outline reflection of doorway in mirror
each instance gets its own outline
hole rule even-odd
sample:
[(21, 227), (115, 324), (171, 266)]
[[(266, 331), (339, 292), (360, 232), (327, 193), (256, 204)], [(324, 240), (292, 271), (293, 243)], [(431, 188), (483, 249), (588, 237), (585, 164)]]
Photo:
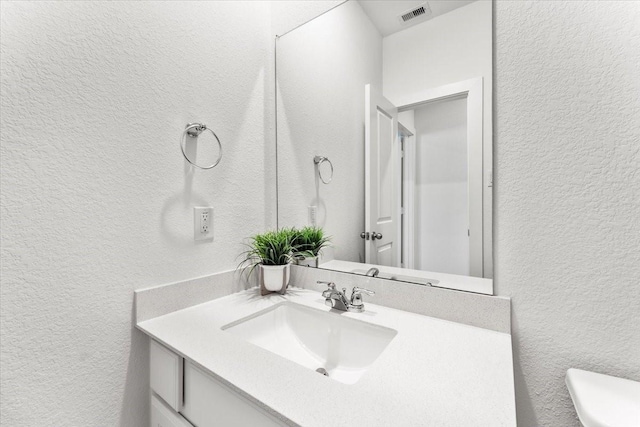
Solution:
[[(398, 118), (398, 135), (400, 154), (400, 226), (401, 245), (400, 268), (416, 269), (415, 262), (415, 241), (413, 233), (415, 226), (414, 222), (416, 217), (414, 203), (416, 198), (413, 197), (415, 185), (415, 130), (412, 125), (408, 125), (413, 122), (413, 111), (409, 111), (399, 113)], [(407, 120), (411, 117), (411, 121)]]
[[(468, 276), (483, 277), (482, 184), (482, 119), (483, 113), (482, 78), (476, 78), (431, 89), (415, 94), (404, 106), (396, 107), (382, 96), (376, 97), (368, 84), (365, 90), (367, 109), (365, 113), (365, 223), (368, 231), (387, 224), (387, 232), (391, 237), (391, 243), (373, 239), (365, 242), (366, 263)], [(397, 122), (397, 130), (392, 138), (387, 139), (389, 124)], [(382, 215), (381, 200), (390, 215)], [(387, 165), (386, 175), (381, 173), (381, 165)], [(398, 110), (397, 116), (387, 112)], [(389, 175), (394, 182), (389, 185)]]
[(407, 191), (407, 198), (413, 201), (415, 208), (407, 211), (420, 213), (413, 218), (412, 229), (404, 233), (412, 240), (405, 246), (413, 248), (412, 259), (406, 260), (417, 269), (463, 275), (470, 275), (468, 180), (467, 122), (466, 117), (467, 102), (465, 97), (441, 100), (418, 107), (404, 114), (412, 114), (415, 131), (413, 156), (404, 156), (404, 161), (414, 169)]

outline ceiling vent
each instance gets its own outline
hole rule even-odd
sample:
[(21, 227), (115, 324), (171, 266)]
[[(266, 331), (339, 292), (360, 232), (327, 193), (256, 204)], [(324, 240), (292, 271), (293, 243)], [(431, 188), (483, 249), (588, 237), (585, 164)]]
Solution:
[(428, 3), (424, 3), (409, 10), (405, 12), (398, 16), (399, 21), (403, 23), (407, 22), (414, 19), (421, 17), (426, 17), (431, 15), (431, 10), (429, 7)]

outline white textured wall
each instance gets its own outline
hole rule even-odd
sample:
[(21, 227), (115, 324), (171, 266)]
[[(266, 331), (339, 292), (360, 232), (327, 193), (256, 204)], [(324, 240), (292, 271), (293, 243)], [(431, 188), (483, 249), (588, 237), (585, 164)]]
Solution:
[[(255, 2), (1, 2), (1, 177), (2, 259), (1, 317), (2, 349), (1, 425), (10, 426), (148, 426), (148, 376), (146, 339), (132, 327), (133, 289), (204, 275), (235, 267), (241, 239), (265, 228), (264, 165), (265, 108), (272, 109), (272, 102), (264, 103), (265, 68), (270, 64), (268, 3)], [(177, 144), (185, 123), (200, 120), (213, 127), (224, 143), (225, 157), (216, 170), (192, 172), (185, 164)], [(215, 242), (194, 244), (192, 206), (209, 204), (215, 207)]]
[[(2, 248), (0, 313), (2, 339), (0, 417), (1, 425), (147, 425), (147, 375), (145, 341), (131, 329), (132, 289), (227, 269), (234, 265), (229, 247), (264, 226), (262, 184), (264, 119), (274, 102), (268, 98), (263, 106), (262, 67), (269, 62), (262, 44), (269, 31), (263, 20), (267, 12), (257, 1), (250, 4), (261, 12), (254, 19), (236, 2), (127, 5), (98, 3), (1, 3), (1, 136), (0, 157)], [(495, 249), (496, 291), (512, 297), (517, 407), (520, 426), (579, 426), (562, 378), (571, 365), (640, 380), (639, 284), (640, 128), (639, 35), (640, 5), (636, 2), (497, 2), (495, 7), (496, 155)], [(225, 161), (211, 173), (186, 174), (175, 136), (186, 122), (197, 118), (214, 125), (226, 143)], [(217, 240), (212, 244), (191, 244), (191, 205), (196, 202), (216, 205)], [(293, 18), (276, 24), (288, 29), (300, 23)], [(155, 124), (139, 133), (141, 122)]]
[(640, 24), (640, 2), (610, 2), (525, 2), (497, 1), (495, 8), (495, 77), (496, 87), (495, 288), (499, 295), (511, 295), (518, 421), (520, 426), (579, 426), (564, 380), (566, 369), (574, 367), (640, 380)]
[(271, 31), (274, 36), (283, 34), (313, 19), (347, 0), (274, 0), (270, 2), (271, 8)]
[[(364, 195), (362, 178), (364, 174), (364, 85), (371, 82), (380, 88), (382, 81), (382, 38), (357, 2), (351, 1), (280, 38), (277, 44), (278, 54), (278, 124), (279, 226), (308, 226), (308, 205), (318, 206), (317, 224), (331, 236), (336, 259), (356, 261), (364, 257), (362, 240), (358, 235), (364, 228)], [(327, 156), (334, 166), (333, 181), (328, 185), (320, 183), (315, 172), (313, 160), (315, 155)], [(330, 173), (323, 164), (323, 173), (328, 177)]]
[(488, 173), (492, 168), (492, 62), (492, 1), (479, 0), (472, 3), (384, 38), (383, 43), (383, 93), (390, 101), (397, 103), (419, 90), (424, 90), (477, 77), (483, 77), (484, 104), (483, 125), (484, 140), (483, 155), (483, 215), (484, 277), (491, 278), (493, 273), (492, 250), (492, 188), (488, 186)]
[(283, 34), (312, 19), (343, 2), (344, 0), (275, 0), (268, 2), (270, 10), (270, 33), (268, 45), (269, 51), (268, 65), (265, 70), (265, 144), (264, 157), (265, 177), (264, 185), (265, 193), (265, 223), (268, 228), (275, 228), (277, 221), (277, 202), (276, 189), (277, 185), (276, 170), (275, 106), (275, 89), (274, 85), (275, 75), (275, 69), (273, 61), (275, 56), (275, 36)]

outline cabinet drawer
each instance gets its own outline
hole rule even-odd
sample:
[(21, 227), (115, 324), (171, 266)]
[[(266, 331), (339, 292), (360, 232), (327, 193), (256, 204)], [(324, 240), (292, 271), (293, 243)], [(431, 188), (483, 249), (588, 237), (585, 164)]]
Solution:
[(155, 396), (151, 396), (151, 427), (193, 427), (191, 424), (178, 414), (174, 412), (161, 400)]
[(282, 421), (277, 419), (272, 415), (221, 383), (211, 376), (187, 361), (184, 368), (185, 380), (185, 399), (182, 414), (198, 427), (281, 427), (287, 425)]
[(150, 340), (150, 383), (151, 389), (167, 403), (175, 412), (180, 412), (183, 400), (183, 358), (173, 352), (162, 345), (153, 340)]

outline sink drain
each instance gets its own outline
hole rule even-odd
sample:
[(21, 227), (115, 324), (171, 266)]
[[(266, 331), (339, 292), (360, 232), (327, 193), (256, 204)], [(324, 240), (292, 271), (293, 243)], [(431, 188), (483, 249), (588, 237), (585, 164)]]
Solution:
[(316, 372), (317, 372), (323, 375), (328, 377), (329, 375), (327, 371), (322, 367), (318, 368), (317, 367)]

